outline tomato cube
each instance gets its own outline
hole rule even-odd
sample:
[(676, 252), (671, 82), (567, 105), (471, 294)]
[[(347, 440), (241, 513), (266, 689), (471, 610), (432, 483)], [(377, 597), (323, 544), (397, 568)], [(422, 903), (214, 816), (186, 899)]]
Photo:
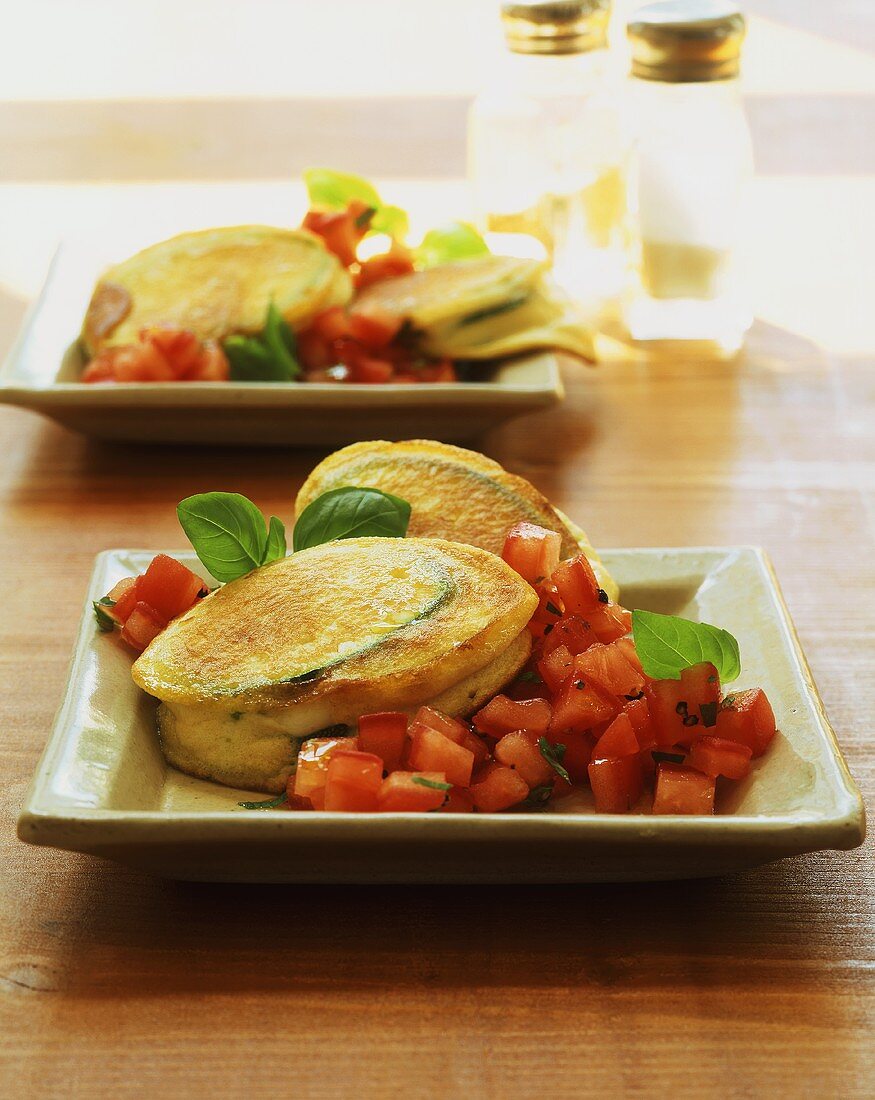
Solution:
[(561, 537), (558, 533), (528, 522), (522, 522), (515, 525), (508, 533), (505, 540), (502, 556), (505, 562), (531, 584), (541, 584), (558, 566), (561, 547)]
[(412, 273), (414, 269), (412, 254), (405, 248), (396, 243), (388, 253), (379, 254), (363, 262), (355, 278), (355, 287), (360, 290), (375, 283), (391, 278)]
[(571, 614), (587, 617), (590, 612), (595, 610), (600, 604), (600, 587), (591, 565), (585, 555), (581, 554), (571, 559), (561, 562), (551, 575), (551, 580), (558, 590), (566, 611)]
[(524, 731), (540, 736), (546, 732), (551, 722), (551, 706), (546, 700), (538, 699), (522, 701), (515, 701), (504, 695), (499, 695), (494, 698), (474, 716), (473, 721), (477, 730), (495, 738), (500, 738), (509, 732)]
[(379, 314), (374, 310), (367, 314), (359, 313), (349, 313), (348, 318), (349, 333), (352, 337), (366, 347), (375, 351), (381, 350), (388, 346), (397, 334), (402, 324), (401, 319), (384, 314)]
[(424, 726), (417, 726), (413, 733), (408, 759), (409, 766), (416, 771), (445, 773), (448, 782), (465, 788), (470, 782), (474, 764), (474, 755), (472, 751), (452, 741), (441, 733)]
[(206, 587), (202, 579), (175, 559), (165, 554), (157, 554), (140, 579), (138, 591), (139, 599), (149, 604), (168, 621), (188, 610), (197, 600)]
[(215, 341), (205, 341), (197, 361), (182, 377), (186, 380), (204, 382), (221, 382), (230, 380), (230, 364), (222, 347)]
[(589, 621), (575, 615), (563, 615), (548, 636), (543, 639), (542, 650), (545, 655), (562, 645), (573, 655), (577, 655), (585, 651), (599, 640)]
[(640, 761), (636, 754), (615, 759), (594, 759), (588, 769), (588, 775), (595, 798), (595, 804), (597, 812), (622, 813), (630, 811), (640, 797), (643, 789), (643, 773)]
[(460, 743), (462, 746), (471, 751), (474, 757), (474, 769), (478, 768), (489, 759), (490, 752), (485, 741), (477, 735), (471, 732), (466, 732)]
[(376, 809), (378, 793), (383, 781), (383, 761), (374, 754), (340, 748), (332, 754), (328, 764), (324, 794), (324, 810), (336, 812), (370, 812)]
[(641, 663), (636, 650), (633, 638), (627, 635), (616, 640), (613, 644), (623, 655), (632, 667), (641, 675), (642, 679), (646, 679)]
[(522, 777), (512, 768), (499, 764), (488, 765), (478, 774), (477, 781), (471, 784), (470, 793), (477, 811), (483, 813), (495, 813), (518, 804), (528, 797), (529, 787)]
[(653, 803), (653, 814), (664, 815), (713, 814), (716, 779), (686, 766), (668, 763), (660, 763), (657, 769), (656, 785)]
[(308, 210), (301, 227), (323, 238), (326, 248), (335, 254), (344, 266), (348, 267), (356, 261), (356, 249), (362, 235), (356, 227), (355, 220), (348, 210), (342, 211), (328, 211)]
[(598, 760), (628, 756), (639, 753), (640, 747), (634, 729), (628, 715), (620, 713), (609, 726), (596, 743), (593, 755)]
[(653, 725), (649, 713), (646, 698), (629, 701), (622, 712), (627, 715), (633, 727), (640, 749), (650, 751), (656, 744), (656, 738)]
[(746, 745), (751, 748), (754, 756), (760, 756), (765, 750), (777, 731), (774, 713), (766, 695), (762, 689), (757, 688), (733, 693), (727, 697), (717, 715), (716, 733), (719, 737)]
[(126, 577), (119, 581), (109, 592), (106, 598), (112, 601), (112, 605), (102, 605), (103, 610), (119, 624), (123, 624), (137, 602), (137, 586), (140, 578)]
[(420, 707), (413, 719), (413, 726), (424, 726), (437, 731), (457, 744), (461, 744), (470, 730), (469, 726), (463, 721), (453, 718), (434, 708), (425, 705)]
[(588, 734), (569, 731), (562, 735), (561, 743), (565, 745), (565, 750), (561, 763), (574, 783), (583, 784), (587, 782), (588, 776), (588, 767), (592, 760), (594, 744), (592, 736)]
[(704, 736), (694, 741), (686, 762), (692, 767), (706, 775), (716, 777), (721, 775), (734, 780), (742, 779), (749, 773), (752, 750), (749, 746), (718, 737)]
[(607, 645), (598, 643), (576, 657), (574, 662), (575, 674), (586, 682), (591, 683), (608, 694), (619, 695), (635, 695), (643, 689), (645, 679), (627, 660), (622, 650), (618, 648), (616, 643)]
[(473, 800), (469, 792), (458, 787), (453, 787), (450, 791), (446, 792), (446, 800), (441, 808), (441, 812), (448, 813), (470, 813), (474, 811), (474, 805)]
[(539, 748), (533, 741), (531, 736), (521, 732), (514, 732), (504, 736), (496, 745), (494, 751), (495, 759), (501, 764), (515, 769), (530, 787), (544, 785), (557, 774), (544, 757)]
[(544, 655), (538, 663), (538, 671), (545, 682), (553, 692), (557, 692), (574, 669), (574, 657), (567, 647), (561, 644)]
[(708, 662), (683, 670), (679, 680), (659, 680), (646, 683), (645, 695), (654, 724), (658, 745), (666, 747), (676, 744), (690, 745), (693, 740), (715, 724), (720, 687), (716, 669)]
[(332, 755), (337, 751), (354, 749), (358, 747), (356, 738), (310, 738), (302, 743), (297, 759), (296, 769), (289, 781), (295, 796), (307, 798), (311, 801), (313, 809), (324, 809), (324, 793), (328, 767)]
[(528, 625), (529, 630), (535, 638), (546, 638), (554, 629), (563, 614), (563, 606), (557, 589), (548, 581), (535, 586), (539, 599), (539, 603)]
[(407, 741), (407, 715), (402, 712), (383, 712), (360, 716), (358, 720), (358, 746), (363, 752), (372, 753), (383, 760), (385, 770), (389, 772), (399, 769)]
[(439, 772), (417, 773), (402, 771), (396, 771), (383, 780), (377, 799), (377, 812), (426, 812), (440, 809), (444, 805), (447, 795), (445, 774)]
[(588, 616), (590, 624), (598, 640), (603, 643), (610, 643), (629, 634), (632, 624), (631, 613), (615, 604), (600, 604), (596, 609), (590, 612)]
[(560, 691), (555, 704), (550, 729), (550, 741), (561, 740), (565, 731), (585, 732), (600, 722), (611, 720), (621, 710), (621, 702), (615, 698), (610, 698), (573, 674), (565, 683)]
[(122, 640), (138, 651), (143, 651), (157, 635), (161, 633), (167, 626), (167, 621), (152, 607), (144, 602), (137, 602), (125, 621), (121, 634)]

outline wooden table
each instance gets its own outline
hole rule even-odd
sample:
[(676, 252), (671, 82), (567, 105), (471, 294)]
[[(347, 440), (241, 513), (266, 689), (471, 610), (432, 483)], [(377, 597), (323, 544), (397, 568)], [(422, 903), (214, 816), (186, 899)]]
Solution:
[[(288, 517), (295, 490), (320, 453), (108, 447), (88, 442), (23, 412), (0, 409), (1, 773), (0, 894), (0, 1094), (7, 1096), (263, 1096), (376, 1098), (650, 1096), (864, 1096), (873, 1093), (873, 845), (851, 853), (822, 853), (721, 880), (663, 884), (532, 888), (319, 888), (211, 886), (163, 882), (84, 857), (25, 847), (14, 838), (14, 819), (57, 706), (93, 554), (110, 545), (179, 546), (175, 501), (210, 486), (242, 491), (271, 511)], [(482, 440), (483, 450), (533, 481), (605, 546), (755, 543), (770, 551), (832, 721), (866, 798), (875, 794), (872, 521), (875, 337), (851, 308), (871, 254), (875, 184), (865, 165), (845, 163), (843, 179), (792, 175), (806, 145), (805, 104), (789, 96), (781, 110), (797, 109), (757, 186), (760, 316), (741, 364), (615, 361), (590, 374), (567, 364), (568, 400), (560, 409), (510, 424)], [(839, 163), (858, 107), (836, 96), (823, 127), (825, 161)], [(14, 295), (0, 307), (0, 343), (7, 346), (21, 312)]]

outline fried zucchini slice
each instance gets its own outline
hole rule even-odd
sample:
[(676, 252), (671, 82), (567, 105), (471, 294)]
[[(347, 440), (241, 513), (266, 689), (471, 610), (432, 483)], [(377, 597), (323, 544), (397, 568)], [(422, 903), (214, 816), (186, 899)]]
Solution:
[(566, 558), (582, 551), (592, 564), (601, 585), (612, 600), (617, 600), (620, 591), (583, 531), (555, 509), (528, 480), (508, 472), (498, 463), (474, 451), (425, 439), (399, 442), (371, 441), (351, 445), (331, 454), (313, 470), (296, 497), (296, 515), (323, 492), (346, 485), (377, 488), (408, 500), (412, 508), (408, 534), (414, 537), (442, 538), (478, 546), (500, 557), (507, 532), (516, 522), (528, 521), (558, 532), (562, 537), (561, 555)]
[(177, 326), (192, 332), (201, 339), (221, 339), (233, 333), (256, 333), (263, 328), (268, 307), (272, 300), (290, 325), (301, 326), (323, 309), (348, 302), (352, 294), (350, 277), (334, 255), (327, 251), (320, 239), (307, 231), (255, 225), (188, 232), (154, 245), (107, 270), (98, 282), (85, 317), (81, 338), (89, 356), (108, 346), (136, 343), (140, 328), (161, 325)]

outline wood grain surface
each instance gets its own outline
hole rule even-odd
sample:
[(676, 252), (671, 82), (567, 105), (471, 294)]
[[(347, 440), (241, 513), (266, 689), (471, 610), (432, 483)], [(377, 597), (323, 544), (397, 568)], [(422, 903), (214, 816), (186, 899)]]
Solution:
[[(14, 821), (57, 707), (94, 554), (112, 545), (160, 549), (182, 545), (173, 506), (188, 493), (216, 487), (243, 492), (274, 514), (290, 516), (294, 494), (321, 452), (119, 447), (90, 443), (28, 413), (2, 408), (0, 425), (0, 1095), (12, 1097), (170, 1097), (421, 1098), (738, 1097), (863, 1097), (875, 1092), (872, 1035), (875, 1022), (873, 847), (799, 858), (721, 880), (639, 885), (506, 888), (309, 888), (174, 884), (85, 857), (27, 847), (15, 839)], [(875, 794), (873, 493), (875, 464), (875, 337), (871, 322), (871, 256), (875, 241), (875, 180), (866, 164), (845, 155), (857, 108), (838, 95), (822, 101), (823, 164), (845, 163), (851, 178), (795, 178), (791, 166), (805, 163), (804, 101), (769, 143), (773, 178), (758, 180), (759, 242), (754, 268), (761, 307), (745, 356), (737, 363), (613, 358), (593, 372), (565, 363), (568, 400), (557, 409), (511, 423), (480, 441), (485, 452), (529, 478), (605, 546), (759, 544), (770, 552), (838, 738), (870, 807)], [(816, 56), (852, 51), (873, 23), (851, 4), (846, 24), (828, 25), (825, 5), (758, 4), (769, 16), (799, 9), (798, 33)], [(7, 347), (21, 315), (21, 296), (0, 292), (0, 346)], [(80, 197), (34, 188), (26, 200), (68, 218)], [(803, 47), (790, 35), (786, 56)]]

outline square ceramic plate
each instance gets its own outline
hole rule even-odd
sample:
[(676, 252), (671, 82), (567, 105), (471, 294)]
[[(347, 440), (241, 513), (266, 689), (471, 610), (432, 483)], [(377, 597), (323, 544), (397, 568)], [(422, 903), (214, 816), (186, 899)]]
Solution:
[[(269, 882), (568, 882), (666, 879), (717, 875), (816, 849), (849, 849), (861, 844), (865, 829), (863, 804), (839, 752), (766, 557), (754, 548), (624, 550), (603, 554), (621, 586), (624, 604), (718, 623), (739, 639), (745, 669), (738, 686), (763, 685), (773, 704), (781, 734), (721, 805), (718, 817), (597, 816), (586, 798), (561, 800), (558, 811), (496, 815), (339, 814), (240, 810), (238, 801), (266, 797), (193, 779), (165, 766), (155, 733), (154, 701), (136, 688), (129, 675), (131, 657), (116, 636), (97, 632), (89, 604), (82, 622), (62, 705), (18, 823), (19, 836), (27, 842), (94, 854), (170, 877), (195, 880)], [(111, 550), (98, 556), (88, 599), (100, 598), (120, 577), (144, 570), (153, 553)], [(193, 554), (175, 555), (198, 570)]]
[(547, 351), (500, 362), (486, 369), (488, 381), (426, 385), (368, 385), (245, 383), (136, 383), (103, 387), (76, 381), (83, 364), (76, 339), (100, 265), (92, 254), (73, 248), (61, 248), (55, 256), (45, 286), (0, 373), (0, 403), (22, 406), (43, 414), (72, 429), (102, 439), (121, 441), (237, 445), (333, 446), (369, 439), (431, 438), (446, 441), (466, 441), (512, 417), (556, 404), (564, 395), (557, 359)]

